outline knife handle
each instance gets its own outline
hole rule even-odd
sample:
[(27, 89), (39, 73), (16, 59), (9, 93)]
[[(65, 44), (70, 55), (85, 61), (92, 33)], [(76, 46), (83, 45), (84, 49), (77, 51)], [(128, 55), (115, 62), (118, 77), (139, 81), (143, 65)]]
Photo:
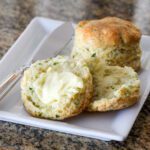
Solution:
[(2, 100), (2, 99), (15, 85), (21, 77), (24, 70), (25, 69), (22, 69), (18, 70), (15, 72), (9, 75), (0, 85), (0, 100)]

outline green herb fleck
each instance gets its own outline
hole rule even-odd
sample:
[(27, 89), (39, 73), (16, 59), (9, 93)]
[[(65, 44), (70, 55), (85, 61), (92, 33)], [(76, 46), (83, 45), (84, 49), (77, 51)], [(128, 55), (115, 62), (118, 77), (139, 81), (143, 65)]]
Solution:
[(115, 89), (112, 85), (111, 88), (111, 89)]
[(41, 117), (42, 117), (42, 113), (40, 112), (38, 116)]
[(33, 92), (33, 88), (29, 87), (29, 89), (32, 93)]
[(104, 73), (104, 76), (109, 76), (111, 73), (112, 72), (108, 69), (106, 69)]
[(87, 51), (90, 51), (88, 50), (90, 49), (86, 48)]
[(58, 63), (59, 62), (54, 62), (53, 65), (57, 65)]
[(78, 27), (83, 27), (83, 24), (79, 24)]
[(90, 56), (93, 57), (97, 56), (96, 55), (96, 53), (94, 53)]
[(42, 63), (37, 63), (40, 65), (42, 65)]
[(61, 116), (57, 115), (56, 114), (56, 118), (59, 118)]
[(75, 101), (75, 105), (79, 106), (77, 105), (79, 105), (79, 101)]
[(38, 75), (35, 75), (36, 80), (38, 77)]
[(33, 88), (29, 87), (29, 90), (33, 90)]

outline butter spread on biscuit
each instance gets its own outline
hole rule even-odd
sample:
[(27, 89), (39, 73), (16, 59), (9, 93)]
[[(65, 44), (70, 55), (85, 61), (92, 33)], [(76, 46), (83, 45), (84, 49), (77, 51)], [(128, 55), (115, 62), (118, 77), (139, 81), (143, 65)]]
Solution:
[(56, 102), (62, 100), (66, 100), (74, 95), (79, 92), (79, 90), (83, 88), (83, 83), (82, 79), (73, 73), (68, 71), (60, 72), (55, 71), (51, 71), (46, 73), (45, 73), (40, 76), (33, 84), (35, 92), (38, 97), (42, 102), (46, 104)]

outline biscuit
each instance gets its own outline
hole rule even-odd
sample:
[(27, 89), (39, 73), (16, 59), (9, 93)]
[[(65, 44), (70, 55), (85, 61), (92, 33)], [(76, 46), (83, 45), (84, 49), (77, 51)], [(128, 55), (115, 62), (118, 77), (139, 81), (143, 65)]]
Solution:
[(101, 65), (99, 61), (98, 62), (94, 61), (96, 62), (90, 63), (91, 70), (93, 77), (94, 91), (93, 95), (93, 99), (92, 101), (87, 108), (88, 111), (98, 111), (102, 112), (106, 111), (122, 109), (130, 106), (136, 103), (140, 95), (140, 81), (139, 81), (137, 73), (130, 67), (110, 66), (106, 65), (102, 63)]
[(86, 64), (80, 61), (76, 62), (68, 57), (62, 56), (57, 56), (57, 57), (44, 60), (40, 60), (31, 65), (24, 73), (23, 77), (21, 81), (21, 90), (23, 103), (26, 109), (32, 116), (51, 119), (60, 120), (70, 117), (74, 116), (82, 112), (88, 105), (91, 99), (93, 90), (92, 81), (92, 77), (89, 69)]
[(130, 22), (119, 18), (113, 17), (106, 17), (106, 18), (98, 20), (96, 20), (82, 21), (78, 23), (75, 32), (75, 37), (73, 49), (72, 53), (72, 57), (78, 57), (87, 60), (91, 58), (89, 57), (97, 57), (101, 60), (103, 60), (106, 64), (116, 66), (129, 66), (133, 68), (137, 71), (140, 69), (141, 65), (140, 58), (141, 60), (141, 51), (139, 43), (140, 42), (141, 34), (140, 30), (133, 24)]

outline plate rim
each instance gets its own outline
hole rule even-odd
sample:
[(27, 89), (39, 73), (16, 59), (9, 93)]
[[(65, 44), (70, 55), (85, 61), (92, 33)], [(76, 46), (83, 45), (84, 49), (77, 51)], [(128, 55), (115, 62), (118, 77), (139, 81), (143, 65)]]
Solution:
[[(106, 132), (96, 130), (94, 129), (89, 131), (95, 132), (95, 133), (97, 136), (93, 137), (94, 136), (89, 134), (89, 136), (84, 134), (83, 135), (75, 133), (76, 132), (70, 133), (72, 132), (67, 132), (60, 130), (55, 130), (53, 126), (53, 129), (47, 128), (48, 129), (50, 130), (57, 131), (69, 134), (79, 135), (80, 136), (84, 136), (92, 138), (100, 139), (103, 140), (103, 136), (105, 141), (107, 140), (108, 141), (112, 140), (121, 141), (125, 140), (128, 135), (138, 115), (144, 104), (146, 100), (145, 100), (139, 110), (135, 118), (134, 119), (133, 124), (132, 123), (130, 130), (129, 128), (129, 132), (125, 135), (120, 135), (119, 133), (111, 134), (105, 131)], [(42, 17), (36, 17), (32, 19), (25, 29), (14, 43), (5, 54), (0, 61), (0, 64), (2, 64), (4, 59), (6, 59), (12, 48), (16, 46), (20, 41), (23, 37), (26, 32), (28, 32), (29, 28), (31, 28), (32, 25), (37, 22), (41, 21), (41, 19), (44, 20), (42, 19), (49, 21), (63, 22), (62, 23), (65, 21), (56, 20), (48, 18)], [(41, 126), (37, 126), (31, 123), (27, 124), (22, 121), (19, 123), (19, 121), (15, 120), (15, 119), (11, 121), (6, 117), (3, 117), (4, 113), (9, 113), (11, 112), (3, 111), (0, 110), (0, 120), (5, 121), (9, 120), (9, 122), (17, 123), (20, 124), (32, 126), (36, 127), (40, 127)], [(142, 37), (150, 38), (150, 36), (146, 35), (142, 35)], [(84, 128), (84, 129), (86, 132), (90, 130), (88, 128)], [(55, 122), (57, 121), (49, 120), (47, 121), (51, 122)], [(81, 128), (83, 127), (77, 126), (79, 128)], [(100, 135), (102, 136), (98, 136), (98, 133)], [(42, 127), (42, 128), (46, 129), (46, 128)], [(38, 119), (40, 118), (35, 118)], [(74, 126), (76, 126), (75, 124)], [(76, 129), (78, 130), (80, 129)], [(87, 132), (89, 133), (91, 132)], [(97, 132), (97, 135), (96, 133)]]

